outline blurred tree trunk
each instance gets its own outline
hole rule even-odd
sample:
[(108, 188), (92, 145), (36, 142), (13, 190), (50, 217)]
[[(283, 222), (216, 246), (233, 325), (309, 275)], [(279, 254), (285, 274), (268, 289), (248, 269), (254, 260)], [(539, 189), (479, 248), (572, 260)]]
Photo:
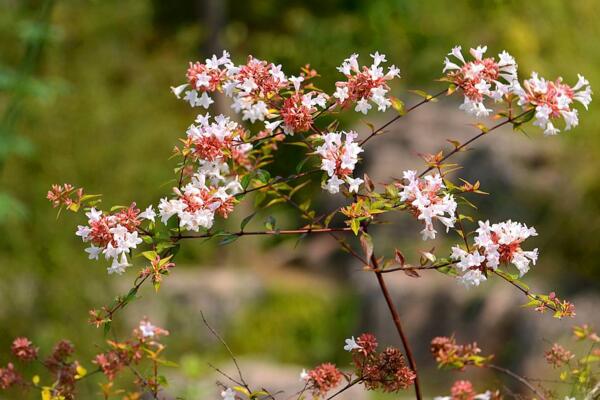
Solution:
[[(199, 50), (200, 56), (210, 57), (214, 54), (220, 55), (224, 49), (221, 38), (221, 34), (225, 26), (227, 0), (196, 0), (197, 13), (199, 18), (199, 22), (206, 33), (203, 41), (201, 41)], [(227, 100), (222, 96), (212, 96), (215, 101), (216, 114), (226, 114), (229, 108)]]
[(223, 45), (221, 39), (221, 33), (225, 25), (225, 14), (227, 2), (226, 0), (197, 0), (196, 5), (200, 21), (200, 22), (207, 32), (205, 39), (201, 44), (200, 51), (201, 54), (211, 55), (221, 53), (223, 49)]

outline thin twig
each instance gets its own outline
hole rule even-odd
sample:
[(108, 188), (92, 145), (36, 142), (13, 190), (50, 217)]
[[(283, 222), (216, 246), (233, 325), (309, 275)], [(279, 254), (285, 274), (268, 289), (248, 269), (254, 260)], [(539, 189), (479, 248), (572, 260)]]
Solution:
[(501, 372), (509, 376), (518, 381), (522, 384), (528, 388), (535, 394), (540, 397), (541, 400), (546, 400), (545, 396), (539, 390), (523, 377), (513, 372), (508, 369), (492, 364), (487, 364), (488, 368)]
[(428, 103), (432, 101), (436, 98), (447, 92), (445, 88), (444, 90), (417, 103), (406, 110), (404, 114), (400, 114), (393, 118), (389, 121), (380, 127), (373, 131), (370, 135), (360, 142), (361, 148), (365, 144), (372, 138), (378, 134), (386, 128), (410, 112), (424, 104)]
[(420, 174), (419, 177), (422, 177), (429, 172), (451, 157), (455, 154), (459, 152), (475, 141), (483, 136), (488, 134), (493, 131), (507, 124), (512, 122), (528, 113), (531, 110), (527, 110), (516, 116), (505, 120), (484, 131), (481, 132), (464, 143), (460, 145), (455, 147), (452, 151), (445, 156), (438, 162), (436, 164), (438, 165), (431, 165)]
[(341, 394), (355, 385), (359, 383), (363, 380), (362, 376), (361, 378), (358, 378), (350, 382), (345, 386), (341, 389), (336, 392), (332, 395), (326, 398), (326, 400), (330, 400)]
[(172, 236), (171, 239), (175, 240), (184, 239), (188, 239), (211, 238), (217, 236), (237, 236), (239, 237), (244, 236), (267, 235), (288, 235), (309, 234), (320, 233), (343, 232), (351, 231), (351, 227), (341, 227), (337, 228), (306, 228), (302, 229), (280, 230), (250, 231), (240, 231), (228, 233), (211, 233), (192, 235)]
[(223, 338), (212, 328), (206, 319), (202, 311), (200, 311), (201, 317), (204, 323), (209, 330), (221, 343), (225, 348), (229, 354), (231, 359), (232, 359), (237, 370), (239, 378), (243, 386), (250, 392), (252, 392), (250, 388), (244, 379), (241, 369), (239, 365), (235, 356), (230, 348)]

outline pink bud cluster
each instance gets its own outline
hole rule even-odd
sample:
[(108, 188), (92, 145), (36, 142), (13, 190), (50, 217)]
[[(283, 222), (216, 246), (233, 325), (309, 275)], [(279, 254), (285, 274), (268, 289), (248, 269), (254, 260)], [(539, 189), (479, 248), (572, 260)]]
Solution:
[(352, 104), (355, 104), (354, 111), (366, 114), (372, 107), (371, 102), (377, 106), (379, 111), (384, 111), (391, 106), (391, 101), (386, 95), (390, 89), (387, 82), (400, 75), (400, 70), (393, 65), (389, 67), (385, 74), (381, 63), (386, 61), (386, 56), (377, 52), (371, 55), (373, 62), (370, 67), (364, 66), (361, 68), (358, 63), (358, 54), (353, 54), (342, 63), (338, 70), (347, 77), (347, 81), (340, 81), (336, 83), (336, 90), (333, 96), (337, 99), (337, 103), (344, 108), (348, 107)]
[(324, 143), (318, 147), (315, 152), (322, 157), (321, 168), (330, 177), (322, 187), (330, 193), (334, 194), (339, 192), (340, 185), (344, 183), (348, 183), (350, 192), (358, 192), (360, 186), (364, 181), (359, 178), (353, 178), (352, 174), (358, 161), (358, 156), (363, 150), (357, 142), (355, 141), (358, 135), (354, 131), (346, 132), (330, 132), (321, 136)]
[[(309, 131), (313, 123), (313, 114), (318, 111), (317, 106), (321, 108), (325, 108), (328, 97), (323, 93), (308, 92), (305, 95), (297, 91), (294, 94), (284, 100), (280, 113), (283, 123), (283, 132), (290, 135), (296, 132), (302, 132)], [(273, 130), (273, 125), (269, 125), (270, 130)]]
[(58, 207), (62, 205), (69, 207), (80, 204), (83, 197), (83, 188), (76, 188), (70, 184), (66, 183), (63, 185), (58, 185), (56, 184), (52, 185), (51, 190), (47, 194), (47, 199), (52, 202), (53, 207)]
[(385, 392), (397, 392), (411, 386), (414, 382), (416, 375), (406, 364), (404, 357), (398, 348), (392, 347), (388, 347), (380, 352), (377, 351), (378, 343), (374, 335), (366, 333), (359, 336), (355, 341), (353, 337), (346, 340), (345, 350), (351, 352), (353, 358), (353, 362), (358, 375), (364, 383), (367, 390), (377, 390), (381, 389)]
[(457, 344), (454, 337), (449, 337), (441, 336), (433, 338), (430, 344), (430, 350), (436, 361), (440, 367), (447, 367), (456, 368), (462, 370), (467, 365), (473, 365), (479, 360), (481, 351), (476, 342), (464, 345)]
[(434, 400), (498, 400), (503, 399), (499, 392), (495, 392), (487, 391), (483, 393), (477, 394), (471, 382), (467, 380), (456, 380), (450, 390), (450, 396), (440, 396), (434, 397)]
[(497, 270), (501, 263), (514, 265), (522, 277), (530, 268), (530, 264), (535, 264), (538, 257), (538, 250), (526, 251), (521, 248), (521, 243), (528, 238), (537, 234), (534, 228), (528, 228), (525, 224), (509, 221), (490, 225), (488, 221), (484, 222), (480, 221), (474, 241), (475, 245), (471, 251), (467, 251), (458, 246), (453, 246), (451, 258), (458, 261), (455, 266), (460, 275), (458, 281), (466, 286), (478, 286), (481, 282), (486, 280), (486, 270)]
[(555, 368), (559, 368), (568, 363), (573, 357), (574, 359), (574, 354), (570, 351), (566, 349), (562, 346), (556, 343), (554, 343), (550, 349), (545, 352), (544, 356), (546, 361)]
[(21, 382), (22, 378), (20, 374), (14, 369), (14, 364), (9, 362), (6, 367), (0, 367), (0, 389), (7, 389)]
[(343, 375), (334, 364), (328, 363), (324, 363), (307, 372), (303, 371), (300, 379), (305, 381), (308, 389), (312, 391), (314, 397), (324, 396), (330, 391), (335, 388), (341, 383)]
[(459, 107), (468, 113), (477, 117), (488, 116), (492, 110), (485, 107), (484, 100), (488, 98), (498, 101), (510, 92), (517, 81), (517, 65), (513, 57), (505, 51), (498, 55), (498, 62), (492, 57), (483, 58), (488, 46), (479, 46), (475, 49), (471, 48), (470, 53), (474, 59), (467, 62), (462, 54), (460, 46), (455, 46), (449, 54), (460, 61), (460, 65), (446, 58), (443, 72), (450, 71), (446, 76), (450, 81), (463, 91), (464, 97), (464, 103)]
[(121, 370), (126, 367), (131, 365), (138, 364), (146, 355), (154, 353), (159, 353), (164, 347), (158, 340), (160, 336), (169, 335), (168, 331), (153, 325), (149, 320), (143, 318), (138, 327), (133, 330), (132, 337), (123, 342), (108, 341), (109, 350), (95, 356), (93, 363), (97, 364), (104, 375), (112, 382)]
[(136, 208), (136, 204), (132, 203), (130, 207), (122, 209), (113, 213), (106, 214), (92, 207), (86, 214), (88, 221), (88, 225), (79, 225), (76, 234), (86, 243), (90, 243), (90, 247), (85, 250), (89, 255), (89, 259), (98, 259), (100, 254), (104, 255), (107, 260), (112, 259), (112, 263), (108, 270), (109, 274), (116, 273), (121, 275), (129, 264), (127, 257), (143, 240), (139, 237), (138, 228), (144, 219), (154, 221), (155, 215), (151, 205), (142, 213)]
[(435, 238), (437, 233), (433, 225), (433, 220), (438, 220), (445, 226), (447, 230), (454, 226), (456, 219), (455, 213), (456, 213), (457, 204), (452, 195), (444, 192), (446, 188), (443, 182), (442, 177), (438, 174), (428, 175), (423, 178), (419, 178), (415, 170), (404, 171), (403, 176), (406, 183), (397, 185), (401, 187), (400, 198), (407, 206), (412, 213), (420, 220), (424, 221), (425, 227), (421, 232), (423, 240)]

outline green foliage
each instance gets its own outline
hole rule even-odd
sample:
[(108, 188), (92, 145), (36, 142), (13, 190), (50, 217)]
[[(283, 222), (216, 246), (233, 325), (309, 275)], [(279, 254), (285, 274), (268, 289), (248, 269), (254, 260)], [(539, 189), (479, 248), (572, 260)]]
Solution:
[(322, 290), (320, 294), (296, 287), (270, 288), (261, 299), (235, 318), (233, 325), (227, 330), (231, 333), (225, 338), (229, 345), (240, 353), (260, 354), (268, 357), (286, 362), (297, 363), (310, 367), (325, 360), (348, 362), (343, 351), (344, 338), (355, 329), (357, 306), (356, 298), (349, 293), (340, 293), (333, 290)]

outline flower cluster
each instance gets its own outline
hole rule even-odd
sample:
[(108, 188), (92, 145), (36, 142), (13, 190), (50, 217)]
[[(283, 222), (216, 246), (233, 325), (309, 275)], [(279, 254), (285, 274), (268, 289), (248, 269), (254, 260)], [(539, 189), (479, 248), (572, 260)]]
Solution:
[(520, 86), (514, 91), (519, 97), (518, 105), (525, 106), (529, 106), (535, 109), (535, 120), (534, 125), (541, 127), (546, 135), (555, 135), (561, 131), (551, 122), (562, 117), (565, 122), (565, 130), (569, 130), (573, 127), (577, 126), (579, 122), (578, 115), (578, 110), (571, 107), (574, 101), (578, 101), (587, 109), (591, 101), (592, 92), (589, 83), (582, 75), (578, 75), (578, 82), (572, 87), (564, 83), (560, 77), (554, 81), (548, 81), (543, 78), (540, 78), (536, 72), (532, 72), (530, 79), (524, 81), (522, 87)]
[(534, 295), (529, 305), (535, 307), (535, 311), (542, 313), (545, 313), (549, 309), (553, 310), (555, 318), (572, 317), (576, 316), (575, 309), (575, 305), (567, 300), (560, 299), (555, 292), (551, 292), (547, 295)]
[(66, 340), (60, 340), (55, 346), (50, 356), (44, 360), (44, 366), (55, 376), (55, 383), (53, 386), (52, 398), (56, 398), (75, 399), (75, 390), (76, 380), (85, 374), (85, 370), (81, 368), (79, 362), (71, 360), (73, 354), (75, 349), (72, 343)]
[(275, 65), (266, 61), (249, 56), (246, 64), (229, 68), (230, 80), (224, 87), (225, 93), (233, 98), (232, 108), (238, 113), (242, 113), (242, 118), (251, 122), (258, 120), (262, 121), (269, 116), (269, 100), (281, 90), (287, 87), (289, 83), (287, 78), (281, 69), (281, 65)]
[(315, 397), (327, 395), (326, 394), (331, 390), (338, 386), (342, 380), (342, 374), (333, 363), (324, 363), (307, 372), (303, 371), (301, 374), (301, 380), (305, 380), (307, 389), (310, 389)]
[(162, 198), (158, 207), (162, 222), (166, 224), (172, 216), (177, 215), (180, 227), (187, 230), (197, 231), (201, 228), (209, 229), (213, 225), (215, 213), (226, 218), (233, 209), (235, 202), (234, 195), (240, 192), (242, 188), (236, 177), (232, 179), (227, 176), (229, 170), (227, 164), (213, 163), (204, 163), (193, 177), (190, 182), (180, 189), (176, 187), (172, 189), (177, 197), (173, 199)]
[[(96, 355), (93, 361), (110, 381), (113, 381), (117, 375), (123, 368), (133, 364), (138, 364), (145, 356), (152, 357), (160, 353), (165, 347), (157, 341), (159, 336), (168, 335), (169, 332), (150, 323), (147, 319), (143, 319), (140, 323), (138, 327), (133, 330), (133, 334), (131, 338), (123, 342), (106, 341), (110, 348), (108, 351)], [(152, 386), (151, 382), (146, 383)]]
[(86, 243), (90, 243), (90, 247), (85, 250), (89, 255), (89, 259), (98, 259), (99, 255), (103, 254), (107, 260), (112, 258), (112, 263), (108, 270), (109, 274), (116, 273), (121, 275), (129, 264), (127, 257), (131, 250), (136, 248), (142, 241), (138, 233), (138, 228), (144, 219), (154, 221), (155, 214), (151, 206), (143, 212), (136, 208), (136, 204), (132, 203), (129, 208), (123, 208), (111, 214), (106, 214), (92, 207), (86, 214), (88, 221), (88, 225), (79, 225), (76, 234)]
[(14, 369), (14, 364), (9, 362), (6, 367), (0, 367), (0, 389), (4, 390), (9, 388), (21, 382), (22, 380), (21, 375)]
[(457, 204), (452, 195), (448, 193), (444, 193), (445, 187), (442, 178), (439, 174), (428, 175), (423, 178), (419, 178), (416, 171), (408, 170), (410, 171), (404, 171), (403, 176), (406, 182), (398, 185), (402, 190), (400, 193), (400, 198), (407, 206), (412, 213), (420, 220), (424, 221), (425, 226), (421, 233), (424, 240), (429, 239), (434, 239), (437, 232), (434, 228), (432, 220), (436, 219), (446, 226), (447, 230), (454, 226), (456, 219), (455, 215)]
[[(317, 112), (317, 107), (326, 108), (327, 96), (323, 93), (319, 93), (315, 95), (315, 92), (309, 92), (305, 95), (297, 91), (294, 94), (284, 100), (280, 113), (283, 123), (283, 132), (290, 135), (296, 132), (304, 132), (311, 129), (313, 122), (313, 114)], [(268, 126), (271, 131), (282, 122), (277, 121)]]
[[(207, 108), (215, 101), (207, 94), (221, 89), (228, 77), (228, 70), (232, 65), (228, 54), (225, 50), (220, 58), (214, 55), (210, 59), (206, 59), (204, 63), (197, 62), (193, 63), (190, 62), (189, 67), (186, 73), (187, 83), (171, 89), (179, 99), (185, 90), (184, 99), (193, 107), (201, 106)], [(186, 90), (189, 86), (190, 90)]]
[(222, 115), (214, 116), (214, 121), (210, 122), (210, 114), (200, 115), (196, 118), (196, 124), (192, 124), (187, 131), (187, 139), (185, 143), (186, 147), (194, 160), (202, 162), (225, 162), (229, 160), (233, 160), (239, 165), (249, 165), (248, 154), (252, 148), (251, 144), (241, 142), (246, 136), (246, 130), (242, 128), (239, 124)]
[(344, 349), (352, 353), (354, 365), (358, 375), (364, 383), (367, 390), (376, 390), (380, 389), (386, 392), (396, 392), (406, 389), (412, 385), (417, 375), (406, 364), (404, 357), (398, 348), (392, 347), (388, 347), (381, 352), (377, 352), (378, 343), (375, 337), (371, 334), (366, 333), (361, 335), (355, 341), (354, 337), (346, 340), (346, 345)]
[(456, 380), (450, 390), (451, 396), (438, 396), (433, 399), (436, 400), (499, 400), (502, 398), (499, 392), (495, 392), (487, 391), (478, 395), (471, 382), (467, 380)]
[(456, 63), (445, 57), (443, 72), (449, 71), (445, 78), (461, 89), (464, 95), (464, 101), (460, 108), (468, 113), (477, 117), (488, 116), (492, 110), (487, 108), (484, 104), (484, 99), (489, 98), (498, 101), (511, 92), (518, 83), (517, 76), (517, 65), (513, 57), (505, 51), (498, 55), (498, 62), (492, 57), (483, 58), (488, 46), (469, 49), (474, 59), (467, 62), (462, 53), (460, 46), (455, 46), (448, 55), (455, 57), (461, 64)]
[(23, 337), (19, 337), (14, 340), (12, 344), (11, 349), (12, 353), (19, 359), (23, 361), (31, 361), (37, 358), (38, 348), (34, 347), (29, 339)]
[(386, 62), (386, 56), (377, 52), (371, 55), (373, 62), (370, 67), (364, 66), (361, 68), (358, 63), (358, 54), (353, 54), (342, 63), (338, 70), (346, 76), (347, 81), (342, 81), (336, 82), (336, 90), (333, 96), (337, 99), (337, 103), (344, 108), (348, 107), (352, 104), (355, 104), (355, 111), (367, 114), (372, 107), (369, 100), (377, 106), (379, 111), (385, 111), (392, 104), (390, 99), (386, 96), (390, 88), (386, 82), (400, 75), (400, 70), (393, 65), (389, 67), (386, 74), (380, 63)]
[(75, 188), (72, 184), (65, 183), (64, 185), (60, 185), (56, 184), (52, 185), (51, 190), (47, 194), (46, 198), (52, 203), (53, 207), (57, 207), (64, 206), (68, 209), (71, 209), (76, 212), (80, 204), (84, 195), (83, 192), (83, 188)]
[(459, 369), (463, 370), (465, 366), (470, 365), (480, 366), (492, 357), (484, 357), (480, 355), (481, 350), (475, 342), (464, 345), (457, 344), (454, 337), (436, 337), (431, 341), (430, 350), (439, 366)]
[(554, 343), (550, 349), (544, 353), (545, 360), (551, 365), (555, 368), (559, 368), (566, 364), (573, 358), (574, 358), (574, 354), (570, 351), (566, 349), (562, 346), (556, 343)]
[(352, 174), (358, 161), (358, 156), (363, 150), (355, 140), (358, 135), (353, 131), (348, 132), (329, 132), (321, 137), (324, 143), (318, 147), (315, 152), (322, 157), (321, 169), (327, 172), (329, 178), (323, 187), (327, 192), (334, 194), (339, 192), (339, 188), (344, 182), (348, 184), (350, 192), (358, 192), (360, 186), (364, 181), (359, 178), (353, 178)]
[(501, 263), (511, 263), (517, 268), (521, 276), (528, 272), (530, 265), (536, 263), (538, 256), (538, 250), (526, 251), (521, 248), (521, 243), (528, 238), (537, 234), (534, 228), (528, 228), (525, 224), (509, 221), (490, 225), (488, 221), (484, 222), (479, 221), (479, 227), (476, 231), (474, 242), (476, 247), (469, 252), (457, 246), (453, 246), (451, 258), (458, 261), (455, 266), (460, 275), (458, 281), (467, 286), (477, 286), (486, 279), (486, 270), (496, 270)]

